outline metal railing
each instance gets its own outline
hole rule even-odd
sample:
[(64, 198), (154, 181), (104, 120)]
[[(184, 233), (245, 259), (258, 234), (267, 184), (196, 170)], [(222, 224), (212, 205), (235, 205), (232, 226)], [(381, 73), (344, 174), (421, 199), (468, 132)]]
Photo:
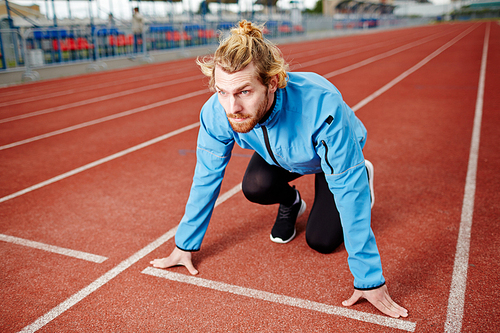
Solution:
[(25, 60), (25, 53), (23, 52), (22, 41), (23, 40), (20, 34), (19, 30), (11, 29), (0, 29), (0, 61), (1, 69), (15, 68), (20, 66), (24, 66)]
[[(29, 66), (33, 68), (56, 64), (83, 61), (96, 61), (100, 59), (119, 57), (128, 57), (141, 54), (145, 55), (149, 52), (204, 45), (216, 44), (220, 36), (230, 29), (236, 22), (213, 22), (200, 24), (155, 24), (146, 26), (141, 35), (134, 35), (128, 27), (123, 28), (102, 26), (86, 27), (62, 27), (34, 28), (23, 31), (12, 29), (0, 29), (0, 51), (1, 65), (0, 70), (7, 70), (13, 68), (25, 66), (25, 56), (29, 57)], [(301, 25), (294, 25), (286, 21), (267, 21), (265, 33), (270, 37), (281, 37), (305, 32)]]
[[(134, 58), (139, 57), (148, 61), (150, 53), (208, 45), (217, 44), (220, 37), (228, 34), (229, 29), (236, 25), (237, 21), (217, 22), (206, 22), (198, 23), (186, 23), (152, 24), (144, 27), (142, 34), (134, 35), (129, 27), (101, 26), (32, 28), (22, 31), (18, 29), (0, 29), (0, 73), (15, 70), (25, 70), (24, 78), (37, 79), (36, 69), (57, 65), (82, 62), (88, 62), (89, 69), (96, 70), (106, 67), (105, 60), (122, 57)], [(353, 17), (340, 19), (321, 17), (308, 17), (304, 15), (298, 24), (282, 18), (275, 20), (266, 20), (264, 31), (266, 37), (270, 39), (301, 35), (311, 31), (325, 30), (338, 31), (353, 29), (366, 29), (391, 26), (409, 25), (409, 23), (393, 17), (378, 18)]]

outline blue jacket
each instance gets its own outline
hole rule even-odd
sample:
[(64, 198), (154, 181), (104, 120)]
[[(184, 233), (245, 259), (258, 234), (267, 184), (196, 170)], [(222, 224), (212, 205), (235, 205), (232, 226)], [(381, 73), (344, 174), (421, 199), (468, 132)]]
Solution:
[(362, 151), (366, 140), (366, 130), (361, 122), (343, 100), (341, 94), (329, 81), (314, 73), (289, 73), (289, 81), (285, 88), (277, 90), (275, 106), (267, 120), (247, 133), (237, 133), (232, 130), (224, 110), (215, 93), (203, 106), (200, 117), (201, 121), (197, 146), (197, 161), (192, 185), (184, 216), (181, 221), (175, 236), (176, 246), (183, 250), (192, 251), (199, 249), (208, 226), (216, 200), (219, 194), (226, 166), (230, 159), (235, 141), (241, 148), (253, 149), (271, 165), (278, 165), (292, 172), (303, 174), (312, 174), (324, 172), (340, 214), (350, 270), (354, 277), (354, 287), (361, 289), (368, 289), (378, 287), (384, 283), (380, 258), (373, 233), (370, 226), (371, 212), (369, 185)]

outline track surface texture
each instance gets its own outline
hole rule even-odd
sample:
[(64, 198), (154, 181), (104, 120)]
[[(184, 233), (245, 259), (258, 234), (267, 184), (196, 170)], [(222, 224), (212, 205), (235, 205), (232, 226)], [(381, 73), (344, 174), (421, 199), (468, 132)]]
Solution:
[[(353, 292), (344, 246), (328, 256), (316, 253), (306, 245), (304, 233), (308, 210), (298, 221), (298, 237), (286, 245), (271, 243), (268, 238), (278, 206), (260, 206), (247, 201), (238, 187), (252, 151), (235, 148), (205, 241), (192, 260), (200, 273), (193, 278), (183, 266), (165, 270), (151, 268), (149, 261), (169, 255), (174, 246), (175, 228), (182, 217), (195, 165), (195, 150), (200, 108), (211, 94), (193, 59), (0, 88), (0, 332), (491, 332), (497, 332), (500, 325), (500, 232), (500, 149), (500, 24), (484, 21), (416, 27), (279, 46), (294, 71), (315, 71), (334, 83), (369, 131), (364, 155), (374, 163), (376, 201), (371, 217), (391, 298), (409, 310), (409, 318), (395, 319), (384, 316), (364, 300), (347, 309), (340, 304)], [(314, 176), (305, 176), (294, 182), (310, 207), (313, 200)]]

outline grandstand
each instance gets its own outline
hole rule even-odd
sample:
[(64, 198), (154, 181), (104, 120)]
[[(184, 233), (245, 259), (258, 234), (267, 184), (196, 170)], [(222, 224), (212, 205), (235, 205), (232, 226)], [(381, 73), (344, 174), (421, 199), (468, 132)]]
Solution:
[(277, 0), (257, 0), (252, 3), (252, 10), (234, 12), (234, 6), (241, 9), (237, 0), (206, 0), (206, 9), (209, 5), (218, 10), (213, 12), (198, 10), (181, 8), (182, 12), (178, 14), (158, 11), (145, 16), (146, 20), (142, 36), (136, 43), (132, 32), (130, 19), (117, 19), (112, 22), (89, 10), (87, 18), (55, 17), (45, 17), (38, 6), (21, 6), (7, 1), (3, 1), (3, 18), (0, 33), (0, 84), (8, 84), (17, 82), (59, 77), (70, 73), (75, 74), (140, 65), (146, 63), (172, 60), (190, 56), (196, 56), (208, 53), (217, 44), (218, 38), (243, 18), (266, 24), (265, 32), (268, 38), (277, 41), (283, 40), (292, 41), (350, 33), (367, 29), (420, 24), (425, 22), (395, 17), (392, 13), (394, 6), (390, 3), (381, 2), (325, 0), (325, 5), (334, 5), (335, 14), (330, 15), (327, 8), (322, 15), (304, 15), (296, 2), (285, 8), (281, 8)]

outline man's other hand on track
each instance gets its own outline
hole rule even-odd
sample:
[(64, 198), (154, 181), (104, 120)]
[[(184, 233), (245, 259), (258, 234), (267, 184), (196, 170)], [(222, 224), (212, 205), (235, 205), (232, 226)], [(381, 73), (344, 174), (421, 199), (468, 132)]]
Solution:
[(169, 257), (164, 258), (160, 259), (156, 259), (150, 262), (154, 267), (159, 268), (167, 268), (180, 265), (185, 266), (188, 270), (190, 274), (194, 275), (198, 274), (198, 270), (195, 269), (192, 263), (192, 256), (191, 252), (183, 251), (176, 247), (172, 252)]
[(395, 318), (404, 317), (408, 317), (408, 311), (393, 301), (389, 295), (387, 286), (384, 285), (377, 289), (362, 291), (364, 290), (355, 290), (353, 294), (349, 299), (342, 302), (343, 306), (350, 306), (354, 304), (361, 298), (363, 298), (367, 300), (378, 309), (382, 312), (387, 315)]

